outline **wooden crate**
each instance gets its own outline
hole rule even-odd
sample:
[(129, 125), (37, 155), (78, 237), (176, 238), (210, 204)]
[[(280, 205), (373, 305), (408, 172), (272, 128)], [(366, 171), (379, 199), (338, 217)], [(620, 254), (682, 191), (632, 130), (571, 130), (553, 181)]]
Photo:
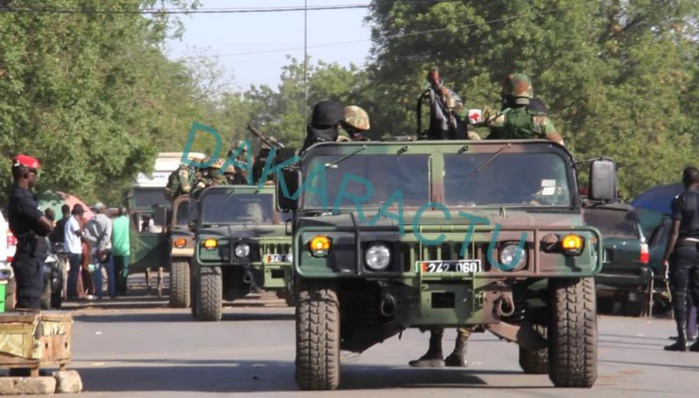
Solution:
[(62, 371), (72, 358), (72, 343), (71, 339), (73, 318), (70, 313), (58, 311), (13, 311), (0, 314), (0, 367), (13, 368), (29, 368), (33, 370), (31, 375), (38, 375), (38, 369), (44, 367), (59, 367)]

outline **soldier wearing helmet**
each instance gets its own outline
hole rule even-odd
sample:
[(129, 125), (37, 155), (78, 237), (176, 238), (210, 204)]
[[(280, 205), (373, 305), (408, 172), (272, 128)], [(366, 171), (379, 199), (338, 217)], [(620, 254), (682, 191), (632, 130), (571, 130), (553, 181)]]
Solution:
[(505, 109), (492, 117), (486, 117), (485, 125), (491, 129), (490, 139), (522, 139), (545, 138), (563, 145), (563, 139), (545, 113), (541, 111), (541, 101), (536, 101), (532, 107), (533, 90), (531, 81), (527, 75), (520, 73), (514, 73), (506, 75), (501, 93)]
[[(221, 171), (222, 166), (226, 163), (226, 159), (222, 158), (218, 158), (202, 171), (201, 175), (194, 184), (192, 188), (192, 195), (196, 197), (202, 190), (211, 186), (222, 185), (228, 184), (228, 181)], [(206, 164), (206, 163), (210, 162), (211, 158), (207, 156), (202, 163)]]
[[(181, 163), (177, 169), (171, 173), (168, 179), (168, 183), (165, 189), (165, 194), (167, 198), (173, 200), (182, 195), (191, 193), (192, 187), (199, 176), (199, 170), (196, 166), (183, 163)], [(192, 161), (196, 163), (201, 163), (204, 158), (197, 156), (192, 158)]]
[[(349, 140), (358, 141), (364, 141), (369, 140), (361, 136), (362, 134), (370, 129), (370, 121), (368, 113), (362, 108), (358, 106), (353, 105), (344, 107), (344, 119), (341, 123), (342, 128), (349, 134)], [(338, 141), (341, 141), (342, 137), (338, 137)]]

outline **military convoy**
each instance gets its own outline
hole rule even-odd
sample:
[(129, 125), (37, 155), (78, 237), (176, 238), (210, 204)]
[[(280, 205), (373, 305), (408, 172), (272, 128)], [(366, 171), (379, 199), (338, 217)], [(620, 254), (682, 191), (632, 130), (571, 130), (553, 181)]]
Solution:
[[(517, 140), (453, 141), (319, 143), (309, 148), (299, 163), (285, 169), (276, 186), (278, 209), (293, 213), (292, 239), (296, 317), (296, 382), (302, 390), (334, 390), (340, 385), (340, 350), (360, 353), (408, 328), (477, 327), (519, 345), (519, 364), (525, 373), (547, 374), (556, 387), (591, 387), (597, 380), (597, 335), (595, 279), (603, 264), (601, 233), (583, 221), (577, 178), (577, 167), (570, 152), (557, 143), (541, 140)], [(607, 158), (590, 161), (590, 197), (612, 201), (616, 195), (616, 165)]]

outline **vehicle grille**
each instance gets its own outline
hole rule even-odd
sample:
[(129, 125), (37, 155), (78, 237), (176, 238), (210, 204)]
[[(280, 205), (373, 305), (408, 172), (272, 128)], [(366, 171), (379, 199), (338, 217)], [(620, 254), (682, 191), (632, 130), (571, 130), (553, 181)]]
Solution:
[(261, 246), (261, 254), (290, 254), (292, 249), (290, 244), (280, 243), (262, 243)]
[(471, 244), (464, 256), (460, 255), (463, 243), (447, 242), (440, 245), (428, 246), (424, 246), (420, 247), (420, 243), (410, 243), (401, 243), (401, 261), (404, 266), (404, 271), (408, 272), (413, 270), (416, 261), (447, 260), (476, 259), (480, 259), (483, 264), (487, 264), (487, 257), (488, 243), (482, 244)]

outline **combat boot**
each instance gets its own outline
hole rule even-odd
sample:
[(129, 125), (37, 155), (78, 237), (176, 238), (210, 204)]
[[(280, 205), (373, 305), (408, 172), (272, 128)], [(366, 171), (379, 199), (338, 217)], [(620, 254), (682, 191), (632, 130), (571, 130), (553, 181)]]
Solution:
[(454, 350), (445, 360), (445, 365), (451, 367), (467, 367), (468, 362), (466, 358), (467, 352), (467, 340), (470, 335), (470, 331), (459, 330), (457, 332), (457, 336)]
[(439, 330), (432, 330), (430, 337), (428, 351), (421, 357), (417, 360), (410, 361), (409, 365), (413, 367), (444, 367), (445, 363), (443, 359), (442, 346), (443, 329)]
[(687, 342), (687, 338), (686, 329), (678, 327), (678, 336), (677, 340), (674, 344), (670, 345), (664, 347), (664, 350), (671, 351), (688, 351)]

